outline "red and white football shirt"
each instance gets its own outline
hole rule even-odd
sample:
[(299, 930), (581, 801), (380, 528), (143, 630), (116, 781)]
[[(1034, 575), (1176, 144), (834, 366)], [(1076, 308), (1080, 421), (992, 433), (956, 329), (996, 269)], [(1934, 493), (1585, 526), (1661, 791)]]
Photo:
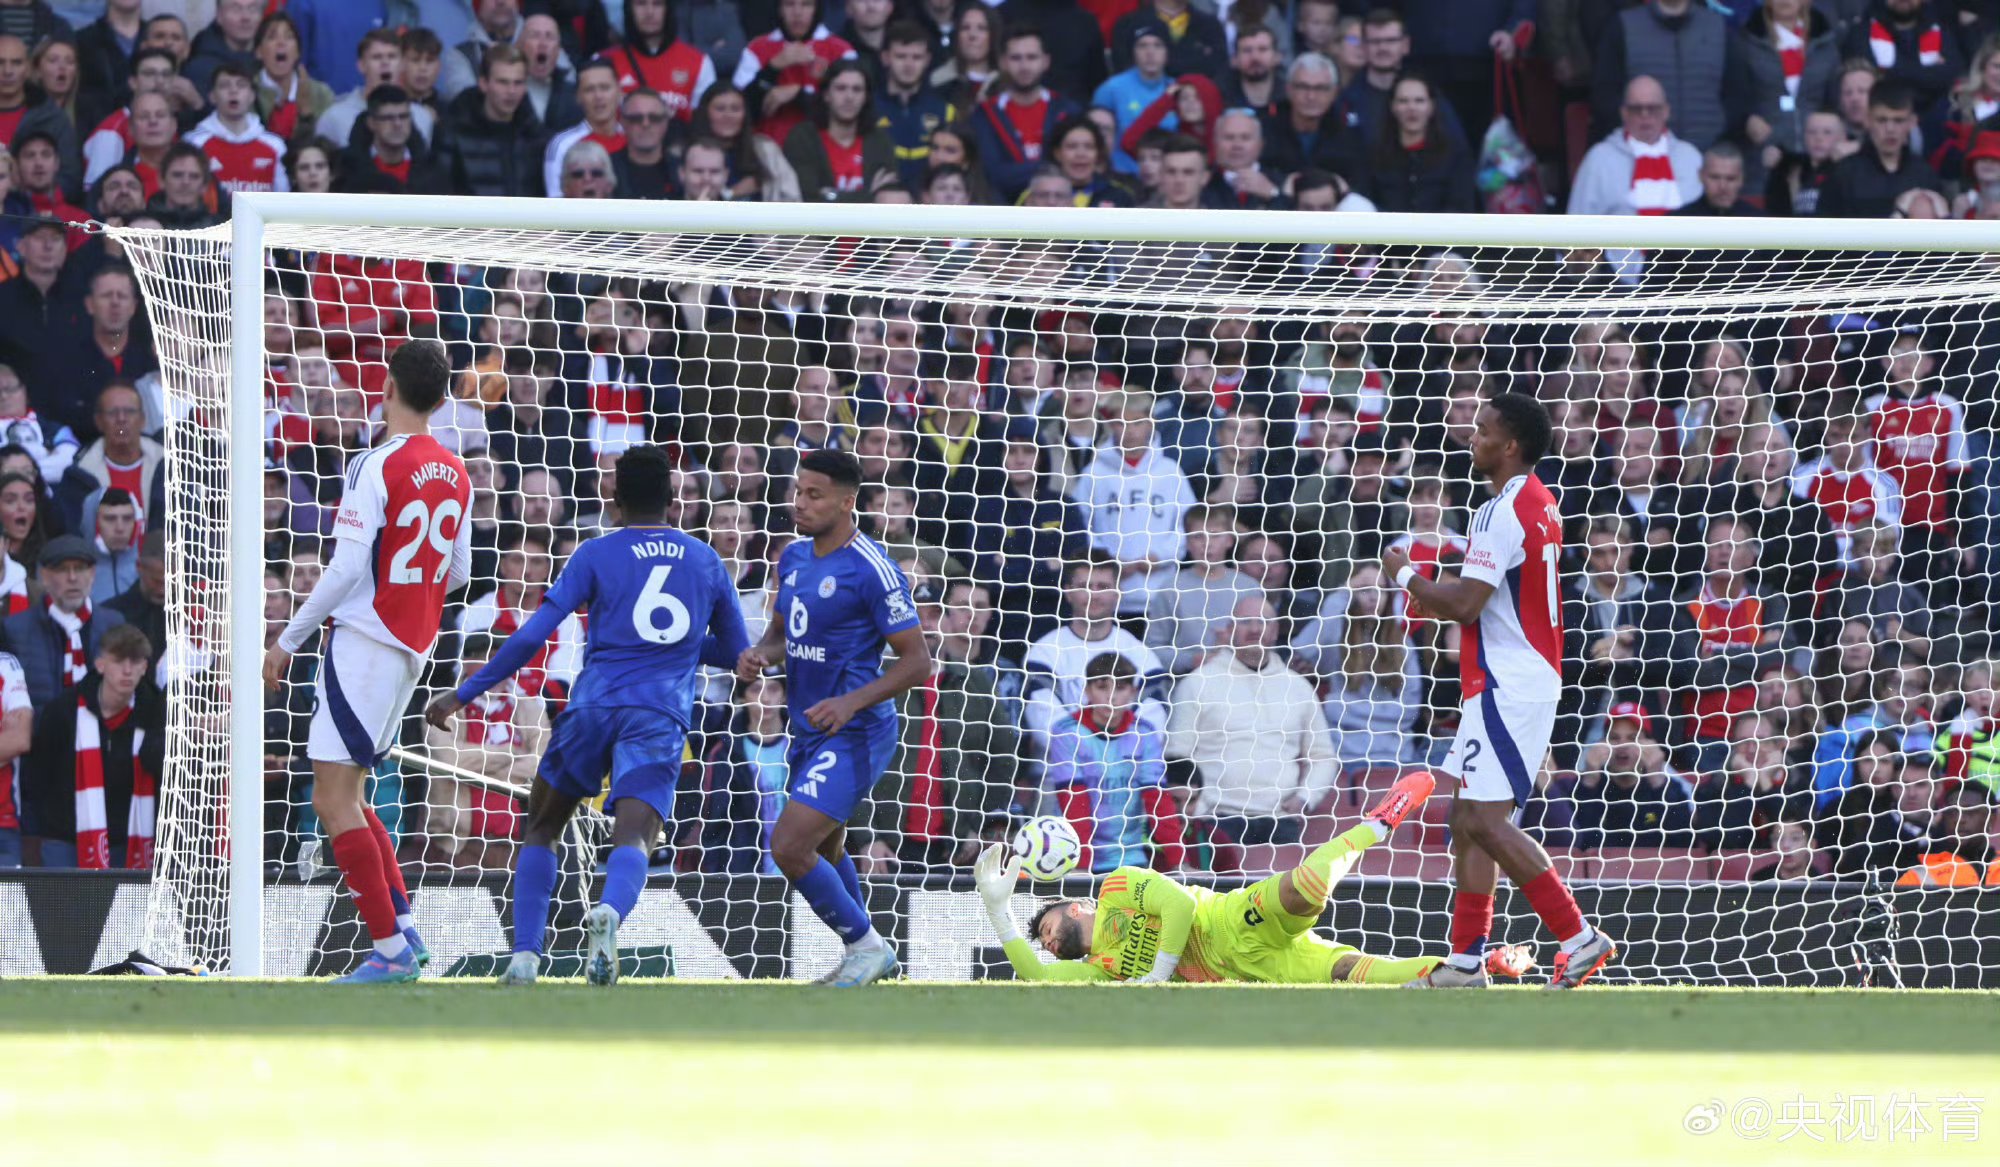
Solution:
[(1896, 483), (1903, 501), (1903, 523), (1948, 531), (1956, 527), (1950, 499), (1954, 480), (1969, 464), (1962, 405), (1952, 396), (1942, 391), (1925, 391), (1911, 397), (1892, 392), (1873, 395), (1866, 402), (1874, 463)]
[(448, 578), (470, 573), (471, 527), (465, 518), (470, 499), (470, 481), (462, 461), (430, 435), (400, 435), (356, 458), (348, 468), (345, 491), (333, 528), (335, 538), (360, 541), (372, 547), (371, 575), (349, 592), (332, 614), (337, 628), (352, 629), (369, 639), (426, 657), (436, 641), (442, 621)]
[[(0, 715), (30, 708), (30, 699), (22, 668), (17, 658), (10, 653), (0, 652)], [(0, 767), (0, 829), (16, 828), (20, 827), (18, 805), (19, 760), (15, 759)]]
[[(815, 58), (814, 63), (788, 66), (780, 71), (775, 82), (776, 86), (797, 85), (801, 87), (801, 97), (811, 97), (817, 93), (818, 78), (836, 61), (857, 56), (852, 46), (822, 25), (816, 26), (808, 43)], [(741, 53), (732, 81), (737, 88), (746, 90), (787, 44), (782, 28), (774, 30), (749, 42)], [(781, 145), (793, 127), (805, 119), (805, 103), (797, 99), (757, 123), (757, 131)]]
[(691, 121), (694, 110), (707, 90), (716, 81), (716, 68), (708, 55), (684, 41), (676, 40), (657, 55), (642, 55), (628, 46), (618, 46), (607, 50), (604, 56), (616, 70), (622, 92), (629, 93), (641, 87), (656, 90), (665, 103), (670, 116), (682, 122)]
[(1490, 584), (1495, 589), (1475, 623), (1464, 626), (1460, 650), (1463, 693), (1468, 699), (1491, 689), (1515, 702), (1555, 702), (1561, 689), (1561, 617), (1558, 591), (1562, 525), (1557, 502), (1546, 486), (1530, 474), (1513, 478), (1475, 514), (1461, 576)]
[(1902, 503), (1896, 484), (1889, 476), (1870, 465), (1849, 473), (1837, 470), (1825, 459), (1801, 467), (1795, 481), (1795, 494), (1814, 503), (1826, 517), (1836, 535), (1842, 561), (1852, 561), (1853, 532), (1877, 521), (1892, 529), (1899, 529), (1902, 521)]
[(185, 136), (185, 140), (206, 155), (218, 186), (233, 192), (287, 192), (290, 188), (283, 164), (286, 148), (284, 140), (267, 130), (254, 115), (248, 116), (244, 128), (233, 133), (221, 121), (219, 115), (211, 114)]

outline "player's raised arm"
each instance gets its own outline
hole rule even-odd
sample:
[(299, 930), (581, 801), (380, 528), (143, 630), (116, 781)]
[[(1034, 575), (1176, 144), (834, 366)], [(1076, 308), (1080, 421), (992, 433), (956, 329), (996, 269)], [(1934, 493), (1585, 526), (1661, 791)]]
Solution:
[(747, 627), (735, 595), (734, 586), (720, 560), (717, 556), (713, 565), (719, 584), (700, 654), (701, 663), (719, 669), (734, 670), (748, 646)]
[(593, 589), (589, 542), (580, 546), (546, 593), (535, 613), (511, 635), (476, 674), (463, 680), (456, 690), (439, 695), (425, 709), (425, 719), (440, 730), (448, 728), (452, 715), (529, 663), (568, 616), (589, 599)]
[(1112, 975), (1100, 966), (1077, 960), (1060, 960), (1052, 964), (1041, 961), (1013, 921), (1010, 906), (1012, 894), (1019, 877), (1019, 860), (1013, 857), (1005, 843), (993, 843), (982, 853), (974, 868), (975, 882), (991, 922), (1018, 979), (1032, 981), (1076, 982), (1110, 980)]

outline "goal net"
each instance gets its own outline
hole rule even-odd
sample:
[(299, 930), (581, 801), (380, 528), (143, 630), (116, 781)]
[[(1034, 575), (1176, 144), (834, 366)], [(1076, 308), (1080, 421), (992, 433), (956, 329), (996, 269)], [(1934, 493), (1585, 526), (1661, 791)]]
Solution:
[[(287, 222), (283, 199), (262, 199), (264, 263), (250, 287), (227, 232), (114, 232), (138, 269), (164, 366), (172, 711), (147, 944), (155, 956), (292, 975), (341, 971), (367, 949), (312, 811), (305, 729), (315, 700), (316, 646), (262, 704), (261, 741), (243, 733), (258, 652), (318, 580), (346, 461), (370, 444), (389, 351), (411, 337), (442, 337), (460, 372), (433, 429), (472, 471), (475, 564), (371, 798), (397, 841), (438, 972), (509, 946), (507, 883), (528, 780), (579, 668), (589, 614), (573, 617), (531, 666), (440, 734), (417, 714), (524, 619), (577, 543), (617, 523), (611, 464), (638, 442), (669, 446), (677, 463), (670, 519), (722, 553), (754, 635), (764, 627), (798, 454), (833, 445), (860, 457), (863, 524), (910, 579), (939, 670), (901, 702), (900, 748), (848, 831), (876, 918), (921, 978), (1007, 975), (968, 879), (976, 851), (1034, 813), (1067, 814), (1086, 836), (1090, 870), (1149, 863), (1222, 889), (1280, 872), (1353, 823), (1400, 773), (1441, 764), (1459, 726), (1466, 671), (1504, 675), (1482, 647), (1461, 661), (1461, 628), (1412, 609), (1380, 561), (1400, 551), (1425, 575), (1458, 571), (1493, 493), (1473, 445), (1480, 402), (1503, 391), (1539, 398), (1554, 426), (1539, 474), (1559, 500), (1560, 561), (1515, 568), (1499, 595), (1517, 622), (1559, 608), (1561, 686), (1506, 699), (1555, 702), (1546, 757), (1488, 758), (1520, 791), (1521, 821), (1623, 952), (1611, 977), (1648, 982), (2000, 984), (2000, 883), (1991, 812), (2000, 777), (1992, 663), (1993, 411), (2000, 354), (2000, 263), (1915, 224), (1873, 225), (1872, 251), (1786, 223), (1724, 247), (1686, 247), (1688, 224), (1536, 224), (1514, 245), (1492, 219), (1255, 215), (1182, 217), (1097, 211), (943, 217), (667, 204), (556, 216), (629, 228), (531, 229), (478, 201), (318, 200), (315, 226)], [(840, 948), (775, 874), (766, 845), (787, 784), (783, 681), (704, 684), (675, 809), (625, 942), (670, 949), (678, 976), (818, 976)], [(1329, 934), (1379, 956), (1446, 951), (1451, 907), (1450, 799), (1441, 795), (1389, 841), (1364, 852), (1332, 894)], [(567, 841), (550, 949), (575, 947), (606, 843), (600, 812), (587, 808)], [(1493, 939), (1555, 946), (1504, 880)], [(257, 541), (243, 539), (243, 491), (262, 494)], [(243, 589), (261, 589), (262, 628), (250, 632)]]

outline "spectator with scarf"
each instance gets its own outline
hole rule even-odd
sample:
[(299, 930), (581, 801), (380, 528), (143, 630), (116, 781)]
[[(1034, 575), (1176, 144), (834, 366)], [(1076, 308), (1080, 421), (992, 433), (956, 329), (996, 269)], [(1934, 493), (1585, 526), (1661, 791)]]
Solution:
[(1700, 180), (1701, 154), (1695, 146), (1675, 136), (1669, 128), (1673, 112), (1663, 87), (1651, 76), (1635, 76), (1626, 86), (1620, 110), (1622, 125), (1588, 151), (1574, 179), (1567, 209), (1569, 214), (1617, 214), (1666, 215), (1703, 195)]
[(1081, 703), (1052, 724), (1044, 784), (1084, 844), (1079, 869), (1100, 875), (1126, 865), (1150, 866), (1166, 873), (1179, 868), (1185, 858), (1184, 819), (1178, 802), (1166, 783), (1165, 730), (1150, 707), (1140, 704), (1140, 675), (1130, 660), (1116, 651), (1104, 651), (1086, 665)]
[(40, 867), (151, 870), (159, 775), (162, 771), (165, 716), (165, 698), (147, 677), (152, 645), (139, 630), (122, 624), (106, 632), (89, 671), (70, 692), (41, 709), (22, 775), (23, 835), (38, 847)]
[(1874, 0), (1865, 19), (1856, 20), (1849, 26), (1844, 55), (1872, 60), (1881, 72), (1881, 80), (1896, 82), (1914, 91), (1921, 108), (1928, 109), (1944, 98), (1965, 70), (1955, 31), (1946, 32), (1931, 0)]
[(20, 661), (27, 688), (38, 718), (87, 677), (89, 663), (101, 649), (101, 641), (109, 629), (125, 622), (114, 610), (94, 611), (89, 599), (94, 582), (96, 553), (89, 543), (77, 535), (61, 535), (47, 541), (38, 559), (41, 602), (0, 622), (0, 648), (13, 653)]
[(301, 40), (298, 28), (288, 13), (281, 10), (265, 16), (257, 30), (253, 51), (261, 67), (257, 75), (257, 115), (272, 132), (291, 142), (311, 140), (319, 116), (337, 100), (330, 86), (309, 75), (301, 60)]
[(1785, 156), (1806, 153), (1806, 119), (1827, 108), (1836, 95), (1835, 82), (1840, 65), (1839, 35), (1830, 19), (1807, 0), (1767, 0), (1737, 34), (1737, 51), (1732, 59), (1739, 72), (1733, 83), (1748, 105), (1742, 135), (1749, 144), (1753, 177), (1777, 166)]

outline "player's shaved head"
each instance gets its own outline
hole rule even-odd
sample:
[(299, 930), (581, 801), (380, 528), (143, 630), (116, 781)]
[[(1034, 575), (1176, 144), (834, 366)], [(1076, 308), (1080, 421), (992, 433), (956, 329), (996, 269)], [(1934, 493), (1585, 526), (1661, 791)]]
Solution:
[(394, 382), (397, 397), (404, 406), (426, 417), (442, 404), (451, 380), (451, 365), (444, 343), (433, 339), (417, 339), (405, 343), (392, 353), (388, 362), (390, 376)]
[(655, 519), (664, 514), (672, 494), (673, 464), (667, 452), (657, 444), (631, 447), (617, 459), (615, 474), (614, 499), (628, 522), (636, 518)]

